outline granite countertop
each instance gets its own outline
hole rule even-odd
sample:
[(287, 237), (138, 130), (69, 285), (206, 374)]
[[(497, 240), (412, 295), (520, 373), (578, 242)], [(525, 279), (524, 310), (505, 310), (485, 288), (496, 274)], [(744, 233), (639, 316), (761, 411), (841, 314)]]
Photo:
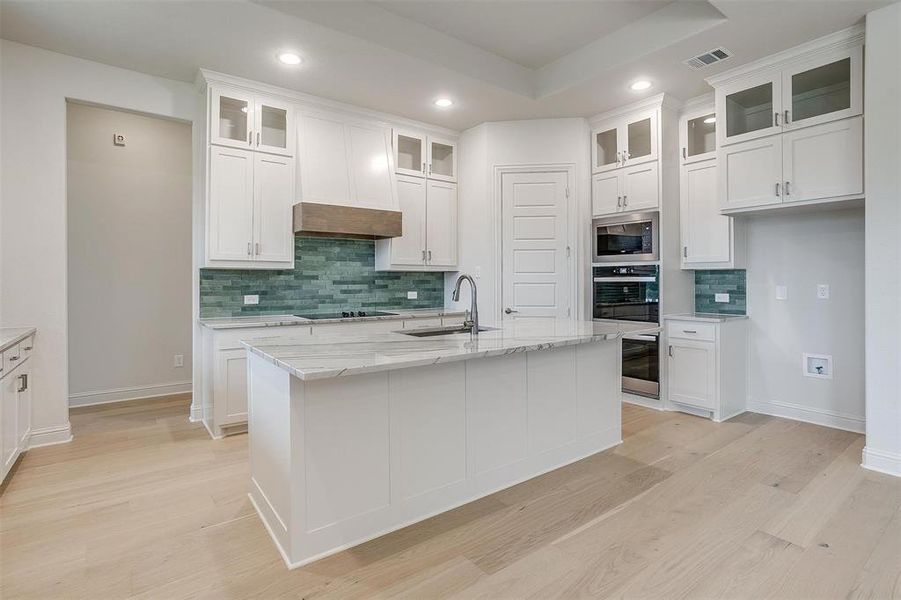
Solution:
[(548, 320), (508, 320), (499, 329), (481, 332), (475, 340), (466, 334), (419, 338), (396, 332), (348, 333), (290, 337), (283, 336), (241, 343), (253, 353), (284, 369), (301, 380), (312, 380), (479, 358), (615, 339), (627, 333), (655, 333), (661, 329), (655, 324), (603, 323), (590, 321)]
[(408, 309), (396, 310), (374, 309), (391, 314), (387, 315), (322, 319), (311, 319), (290, 315), (269, 315), (199, 319), (198, 322), (204, 327), (211, 329), (230, 329), (264, 327), (280, 327), (285, 326), (351, 322), (385, 320), (397, 320), (423, 318), (433, 318), (445, 316), (463, 316), (464, 311), (454, 310), (449, 310), (442, 308), (426, 308), (424, 309)]
[(0, 328), (0, 352), (5, 350), (24, 339), (35, 333), (37, 329), (33, 328)]
[(735, 315), (725, 314), (703, 313), (684, 313), (667, 315), (663, 317), (666, 320), (683, 320), (715, 323), (736, 320), (744, 320), (749, 318), (748, 315)]

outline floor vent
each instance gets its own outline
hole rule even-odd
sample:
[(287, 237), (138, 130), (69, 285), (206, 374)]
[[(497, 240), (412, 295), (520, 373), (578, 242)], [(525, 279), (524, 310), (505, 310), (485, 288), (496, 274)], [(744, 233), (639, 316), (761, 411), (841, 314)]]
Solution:
[(722, 61), (732, 57), (733, 55), (730, 51), (722, 47), (719, 47), (683, 61), (685, 64), (694, 69), (701, 69)]

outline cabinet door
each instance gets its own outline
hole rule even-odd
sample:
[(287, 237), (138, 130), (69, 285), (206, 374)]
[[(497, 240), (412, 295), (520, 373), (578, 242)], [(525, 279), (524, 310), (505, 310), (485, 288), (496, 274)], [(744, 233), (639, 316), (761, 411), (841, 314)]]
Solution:
[(681, 214), (682, 262), (684, 266), (700, 263), (730, 262), (732, 255), (732, 218), (720, 214), (717, 196), (717, 165), (716, 159), (683, 165), (680, 180), (680, 210)]
[(428, 181), (428, 187), (426, 197), (426, 224), (427, 260), (429, 265), (436, 266), (455, 266), (457, 262), (457, 188), (456, 184), (439, 181)]
[(295, 139), (294, 110), (290, 103), (268, 98), (256, 97), (254, 107), (254, 146), (256, 150), (287, 156), (295, 156)]
[(217, 351), (214, 378), (214, 416), (216, 425), (221, 427), (231, 424), (246, 422), (247, 418), (247, 402), (246, 351), (241, 349)]
[(620, 135), (625, 143), (622, 153), (622, 165), (627, 167), (657, 160), (658, 155), (657, 130), (657, 112), (656, 110), (628, 119), (623, 125)]
[(620, 127), (616, 124), (611, 124), (607, 126), (603, 126), (592, 132), (592, 173), (606, 172), (621, 166), (621, 157), (622, 147)]
[(718, 192), (721, 210), (782, 203), (782, 136), (771, 136), (760, 139), (719, 148), (717, 162), (721, 171), (718, 181)]
[(294, 246), (292, 211), (294, 196), (294, 158), (259, 153), (255, 155), (254, 180), (254, 260), (261, 261), (293, 262)]
[(621, 208), (622, 201), (621, 180), (621, 173), (617, 172), (596, 174), (592, 178), (592, 212), (594, 217), (604, 216), (618, 212)]
[(391, 134), (389, 129), (365, 124), (350, 123), (346, 125), (349, 169), (351, 180), (351, 187), (354, 206), (382, 209), (396, 209), (397, 203), (392, 164)]
[(777, 71), (751, 79), (717, 88), (716, 93), (716, 114), (721, 117), (717, 133), (718, 146), (743, 142), (781, 132), (781, 75)]
[(17, 415), (18, 421), (17, 430), (18, 446), (21, 452), (26, 450), (31, 428), (32, 400), (32, 381), (30, 364), (28, 363), (19, 369), (22, 372), (16, 374), (17, 384)]
[(862, 114), (863, 109), (863, 51), (861, 46), (808, 60), (783, 71), (783, 126), (788, 130), (842, 119)]
[(428, 178), (449, 182), (456, 182), (456, 143), (452, 141), (430, 137), (428, 139)]
[(625, 168), (622, 171), (622, 206), (624, 211), (654, 209), (659, 207), (659, 171), (657, 162), (653, 162)]
[(19, 441), (17, 433), (18, 421), (18, 406), (17, 389), (19, 369), (5, 376), (0, 382), (2, 389), (0, 393), (0, 426), (2, 430), (2, 441), (0, 441), (0, 463), (3, 469), (3, 474), (7, 473), (14, 463), (18, 455)]
[(247, 261), (252, 260), (253, 223), (253, 171), (254, 153), (249, 150), (211, 146), (210, 151), (208, 227), (208, 259), (216, 260)]
[(409, 266), (420, 266), (425, 263), (426, 255), (426, 193), (427, 187), (425, 178), (397, 175), (397, 182), (399, 209), (402, 213), (402, 236), (391, 239), (391, 264)]
[(312, 202), (347, 205), (352, 204), (351, 191), (348, 166), (348, 152), (343, 119), (326, 114), (303, 113), (298, 117), (298, 141), (300, 176), (300, 199), (305, 202)]
[(427, 141), (424, 135), (418, 133), (394, 129), (393, 145), (395, 160), (395, 169), (398, 174), (417, 177), (426, 177), (428, 160), (427, 153)]
[(210, 94), (210, 117), (209, 130), (211, 143), (215, 144), (248, 149), (252, 147), (252, 137), (254, 110), (253, 98), (251, 94), (241, 91), (224, 88), (212, 87)]
[(716, 115), (711, 105), (684, 115), (680, 119), (680, 157), (682, 164), (688, 164), (716, 158)]
[(783, 150), (784, 202), (796, 202), (863, 194), (863, 117), (856, 117), (787, 132), (782, 136)]
[(670, 401), (714, 411), (716, 399), (716, 359), (715, 342), (697, 342), (685, 340), (670, 340), (668, 351), (668, 362), (667, 377), (668, 397)]

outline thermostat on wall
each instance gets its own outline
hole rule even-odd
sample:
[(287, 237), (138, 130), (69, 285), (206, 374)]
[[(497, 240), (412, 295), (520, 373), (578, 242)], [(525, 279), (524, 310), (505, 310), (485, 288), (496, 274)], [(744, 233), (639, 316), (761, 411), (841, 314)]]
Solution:
[(125, 146), (126, 144), (126, 140), (124, 135), (122, 134), (114, 133), (113, 140), (114, 145), (119, 146)]

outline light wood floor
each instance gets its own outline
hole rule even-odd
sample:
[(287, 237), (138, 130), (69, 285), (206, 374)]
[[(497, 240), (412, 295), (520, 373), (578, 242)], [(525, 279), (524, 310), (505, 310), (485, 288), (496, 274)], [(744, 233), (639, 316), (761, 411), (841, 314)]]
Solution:
[(248, 474), (246, 435), (212, 442), (203, 428), (186, 422), (188, 398), (170, 398), (71, 411), (75, 442), (28, 451), (0, 499), (0, 594), (2, 598), (375, 598), (567, 598), (571, 597), (724, 598), (901, 598), (901, 480), (860, 469), (861, 435), (748, 413), (722, 425), (685, 415), (624, 406), (624, 443), (619, 447), (298, 570), (288, 572), (246, 498)]

